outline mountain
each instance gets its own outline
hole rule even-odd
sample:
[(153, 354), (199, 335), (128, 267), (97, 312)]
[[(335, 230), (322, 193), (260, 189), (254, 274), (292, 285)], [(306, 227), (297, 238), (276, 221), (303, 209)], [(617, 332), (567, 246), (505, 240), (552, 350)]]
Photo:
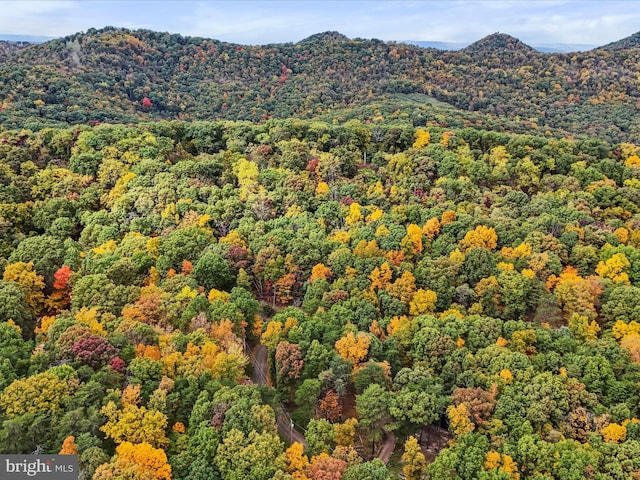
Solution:
[(633, 34), (618, 41), (610, 43), (600, 48), (603, 50), (622, 50), (640, 47), (640, 32), (636, 32), (638, 33)]
[(471, 44), (463, 49), (465, 52), (480, 55), (484, 55), (502, 51), (519, 51), (528, 54), (535, 52), (533, 48), (525, 44), (518, 39), (507, 34), (501, 33), (494, 33), (483, 38)]
[[(0, 58), (0, 123), (6, 127), (39, 126), (58, 123), (117, 122), (162, 119), (226, 119), (260, 121), (271, 118), (332, 116), (332, 112), (369, 109), (368, 121), (403, 119), (418, 125), (435, 118), (445, 105), (447, 118), (436, 120), (441, 124), (479, 122), (507, 130), (515, 128), (604, 137), (612, 141), (640, 141), (640, 94), (636, 80), (640, 72), (640, 52), (635, 35), (619, 44), (585, 52), (542, 54), (514, 37), (501, 33), (492, 34), (458, 51), (440, 51), (407, 44), (370, 39), (350, 39), (337, 32), (324, 32), (294, 43), (249, 46), (146, 30), (131, 30), (108, 27), (14, 50)], [(411, 98), (409, 104), (398, 98)]]
[[(542, 44), (532, 45), (533, 49), (539, 52), (546, 53), (562, 53), (579, 52), (591, 50), (597, 47), (596, 45), (586, 44), (575, 44), (553, 43), (551, 44)], [(403, 40), (402, 43), (406, 43), (412, 45), (416, 45), (425, 48), (434, 48), (440, 50), (460, 50), (470, 45), (469, 43), (453, 42), (427, 41)]]

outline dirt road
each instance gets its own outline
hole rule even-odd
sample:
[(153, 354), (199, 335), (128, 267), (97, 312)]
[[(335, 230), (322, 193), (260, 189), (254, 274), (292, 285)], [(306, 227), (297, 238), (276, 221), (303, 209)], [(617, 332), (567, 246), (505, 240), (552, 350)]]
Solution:
[[(266, 385), (270, 385), (268, 374), (268, 367), (267, 363), (268, 353), (265, 345), (258, 345), (252, 349), (251, 355), (253, 362), (253, 372), (251, 378), (252, 382), (256, 384)], [(306, 447), (306, 442), (304, 436), (294, 428), (291, 418), (282, 404), (276, 413), (276, 418), (278, 431), (282, 438), (290, 443), (297, 442)]]

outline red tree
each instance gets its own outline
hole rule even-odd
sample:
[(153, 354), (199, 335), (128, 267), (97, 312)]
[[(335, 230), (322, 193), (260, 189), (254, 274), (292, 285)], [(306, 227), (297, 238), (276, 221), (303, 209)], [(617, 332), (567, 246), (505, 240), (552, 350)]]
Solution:
[(75, 359), (84, 363), (94, 368), (98, 368), (106, 364), (115, 357), (118, 352), (116, 348), (104, 338), (95, 336), (91, 336), (86, 338), (82, 338), (75, 342), (71, 349), (71, 352)]

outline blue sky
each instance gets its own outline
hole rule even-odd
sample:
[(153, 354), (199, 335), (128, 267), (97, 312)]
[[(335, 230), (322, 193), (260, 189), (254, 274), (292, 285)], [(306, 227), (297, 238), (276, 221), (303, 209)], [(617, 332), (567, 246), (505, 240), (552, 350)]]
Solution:
[(228, 1), (216, 0), (203, 1), (99, 0), (1, 0), (0, 5), (0, 34), (63, 36), (93, 27), (100, 28), (107, 25), (131, 28), (143, 28), (213, 38), (224, 41), (249, 44), (298, 41), (312, 34), (334, 29), (350, 37), (375, 38), (386, 40), (412, 40), (454, 42), (472, 42), (494, 32), (508, 33), (531, 45), (562, 44), (602, 45), (640, 31), (640, 0), (614, 1), (541, 0), (533, 1), (497, 0), (350, 1), (346, 0), (305, 1), (245, 0)]

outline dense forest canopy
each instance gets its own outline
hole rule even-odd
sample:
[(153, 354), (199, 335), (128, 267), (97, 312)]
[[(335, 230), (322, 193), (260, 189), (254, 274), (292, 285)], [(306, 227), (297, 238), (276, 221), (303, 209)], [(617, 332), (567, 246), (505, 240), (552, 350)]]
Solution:
[[(76, 124), (94, 121), (127, 122), (155, 119), (220, 119), (262, 121), (271, 118), (302, 117), (312, 119), (326, 113), (381, 102), (387, 105), (397, 103), (397, 95), (422, 95), (421, 107), (406, 112), (415, 125), (424, 125), (424, 108), (441, 101), (461, 112), (477, 112), (477, 121), (508, 131), (515, 130), (505, 123), (516, 122), (516, 131), (528, 130), (577, 135), (594, 135), (612, 142), (640, 140), (640, 127), (637, 116), (640, 100), (638, 85), (640, 54), (638, 34), (589, 52), (561, 54), (540, 53), (506, 34), (493, 34), (459, 51), (444, 51), (379, 40), (350, 39), (334, 31), (315, 35), (296, 43), (248, 46), (145, 30), (132, 31), (107, 27), (8, 52), (0, 53), (0, 123), (13, 128), (27, 122), (32, 129), (59, 122)], [(386, 115), (375, 111), (360, 120), (383, 122)]]
[(277, 480), (442, 480), (622, 480), (640, 477), (640, 150), (638, 106), (638, 35), (590, 52), (542, 55), (507, 34), (492, 35), (456, 53), (323, 33), (294, 44), (244, 46), (153, 32), (106, 28), (34, 46), (2, 46), (0, 56), (0, 453), (78, 453), (82, 479)]

